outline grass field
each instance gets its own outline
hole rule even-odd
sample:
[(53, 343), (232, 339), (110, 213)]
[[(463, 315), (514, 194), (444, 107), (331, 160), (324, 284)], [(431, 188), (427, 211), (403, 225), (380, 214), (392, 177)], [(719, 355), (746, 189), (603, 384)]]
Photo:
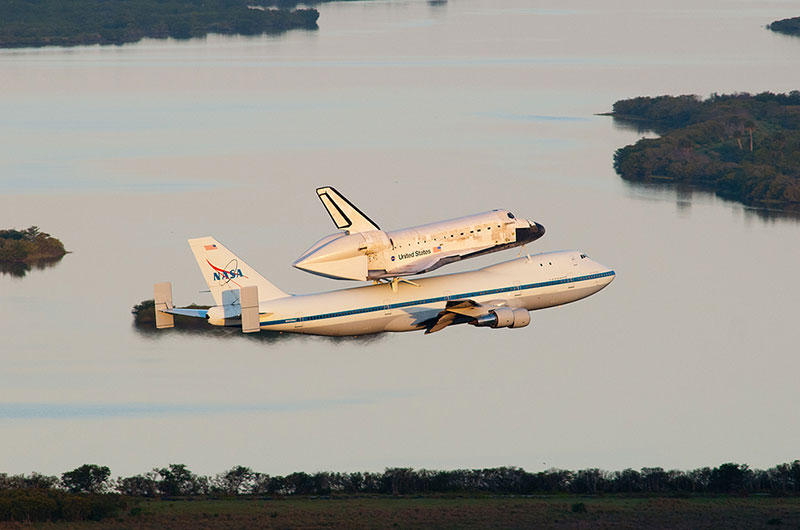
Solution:
[(453, 498), (429, 497), (369, 497), (299, 498), (264, 500), (202, 500), (142, 501), (117, 518), (98, 522), (26, 524), (18, 523), (0, 523), (0, 528), (85, 529), (285, 529), (338, 528), (359, 529), (386, 528), (452, 528), (467, 529), (488, 528), (511, 529), (534, 528), (582, 529), (589, 528), (637, 529), (800, 529), (800, 497), (779, 498), (763, 496), (739, 497), (655, 498), (552, 496), (544, 498), (499, 497)]

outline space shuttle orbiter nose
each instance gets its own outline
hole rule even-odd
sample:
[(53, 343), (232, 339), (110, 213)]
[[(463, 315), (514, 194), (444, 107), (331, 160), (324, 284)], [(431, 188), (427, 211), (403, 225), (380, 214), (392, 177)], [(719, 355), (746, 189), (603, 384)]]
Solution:
[(520, 244), (525, 244), (537, 240), (545, 234), (545, 227), (537, 222), (531, 221), (526, 219), (525, 222), (530, 226), (516, 226), (516, 241)]

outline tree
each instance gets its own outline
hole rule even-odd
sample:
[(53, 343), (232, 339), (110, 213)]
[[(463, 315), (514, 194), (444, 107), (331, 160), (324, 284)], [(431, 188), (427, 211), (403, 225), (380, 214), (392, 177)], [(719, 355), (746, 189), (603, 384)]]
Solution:
[(134, 497), (155, 497), (158, 493), (157, 473), (153, 472), (149, 472), (144, 475), (137, 475), (125, 478), (120, 478), (116, 484), (116, 490), (121, 494)]
[(290, 494), (305, 495), (312, 495), (317, 493), (313, 477), (304, 472), (296, 472), (284, 477), (286, 493)]
[(392, 495), (396, 495), (410, 493), (411, 487), (413, 483), (413, 468), (386, 468), (384, 473), (383, 480), (386, 492), (391, 492)]
[(187, 469), (186, 465), (182, 464), (170, 464), (168, 468), (157, 469), (153, 470), (162, 478), (158, 483), (158, 488), (161, 493), (168, 496), (190, 495), (203, 492), (207, 487), (207, 479), (204, 477), (199, 477)]
[(62, 485), (72, 493), (103, 493), (107, 488), (107, 482), (110, 476), (110, 469), (106, 466), (98, 466), (94, 464), (85, 464), (71, 471), (63, 473), (61, 479)]
[(252, 492), (256, 483), (257, 474), (253, 472), (250, 468), (242, 466), (237, 466), (227, 471), (217, 475), (214, 481), (215, 487), (225, 493), (231, 495), (235, 495)]
[(641, 468), (641, 478), (646, 491), (653, 492), (660, 492), (666, 484), (668, 477), (667, 473), (660, 467), (655, 467), (651, 468)]
[(750, 152), (753, 152), (753, 132), (756, 127), (755, 123), (751, 120), (747, 120), (744, 124), (745, 129), (749, 132), (750, 144)]
[(25, 230), (25, 238), (29, 241), (35, 241), (37, 237), (37, 236), (41, 234), (40, 229), (36, 226), (35, 225), (30, 227)]
[(724, 493), (730, 493), (743, 490), (745, 486), (745, 479), (749, 473), (749, 469), (747, 465), (740, 465), (733, 463), (726, 463), (712, 470), (710, 480), (710, 486), (713, 491)]
[(269, 493), (271, 479), (269, 475), (264, 473), (254, 472), (249, 493), (253, 495), (263, 495)]
[(733, 137), (737, 140), (738, 146), (740, 151), (743, 150), (741, 138), (742, 138), (742, 132), (738, 129), (733, 132)]

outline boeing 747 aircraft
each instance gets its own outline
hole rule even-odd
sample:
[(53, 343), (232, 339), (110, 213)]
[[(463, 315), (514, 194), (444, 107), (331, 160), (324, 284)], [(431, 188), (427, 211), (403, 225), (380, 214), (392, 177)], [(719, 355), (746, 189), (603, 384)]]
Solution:
[(328, 278), (354, 280), (393, 280), (393, 289), (397, 287), (397, 278), (429, 272), (449, 263), (523, 245), (541, 237), (546, 230), (538, 223), (516, 217), (508, 210), (497, 210), (409, 228), (385, 232), (333, 187), (323, 187), (315, 190), (336, 227), (345, 231), (324, 237), (303, 253), (292, 266)]
[(518, 328), (530, 324), (530, 311), (556, 306), (579, 300), (600, 291), (614, 279), (615, 272), (578, 251), (547, 252), (512, 260), (473, 271), (436, 276), (418, 280), (418, 284), (394, 290), (386, 283), (304, 295), (287, 294), (259, 274), (212, 237), (189, 239), (190, 246), (216, 304), (209, 309), (178, 309), (173, 307), (170, 282), (155, 285), (156, 323), (157, 328), (173, 327), (175, 314), (206, 319), (210, 325), (241, 327), (243, 332), (270, 330), (320, 335), (343, 336), (419, 330), (432, 333), (451, 325), (467, 323), (477, 327)]

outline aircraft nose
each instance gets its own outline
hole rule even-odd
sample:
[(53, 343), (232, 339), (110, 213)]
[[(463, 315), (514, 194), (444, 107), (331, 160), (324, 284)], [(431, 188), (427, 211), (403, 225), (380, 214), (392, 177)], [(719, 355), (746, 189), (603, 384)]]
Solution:
[(604, 278), (603, 276), (604, 286), (610, 284), (616, 277), (616, 272), (611, 268), (605, 265), (595, 262), (603, 269)]
[(543, 225), (526, 219), (525, 221), (528, 225), (528, 227), (516, 228), (516, 236), (517, 242), (523, 244), (537, 240), (544, 235), (545, 229)]

